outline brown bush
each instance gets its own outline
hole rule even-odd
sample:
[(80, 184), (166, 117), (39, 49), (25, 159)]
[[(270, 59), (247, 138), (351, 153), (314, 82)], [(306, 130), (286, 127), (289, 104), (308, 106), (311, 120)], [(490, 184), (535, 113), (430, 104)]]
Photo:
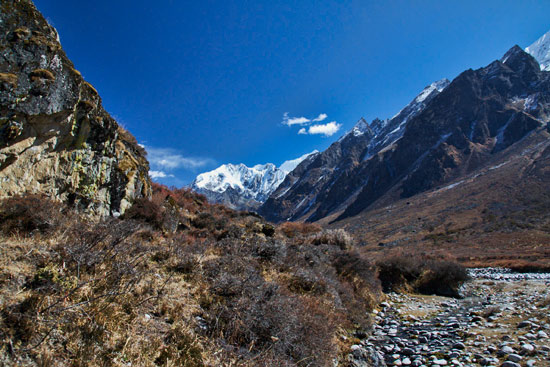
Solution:
[(188, 188), (169, 188), (163, 185), (154, 182), (152, 185), (153, 192), (151, 200), (159, 205), (161, 205), (169, 199), (173, 200), (178, 207), (193, 213), (204, 207), (210, 207), (205, 196), (194, 192)]
[(470, 278), (465, 267), (455, 262), (447, 260), (437, 260), (416, 254), (396, 254), (387, 257), (377, 262), (378, 274), (382, 287), (385, 292), (410, 290), (419, 292), (425, 294), (436, 294), (446, 296), (458, 297), (460, 285)]
[(336, 246), (342, 249), (347, 249), (351, 248), (354, 244), (354, 240), (345, 230), (341, 229), (336, 229), (334, 230), (325, 230), (310, 237), (310, 242), (315, 245), (326, 244), (333, 246)]
[(321, 231), (321, 227), (316, 224), (304, 222), (283, 222), (278, 228), (286, 237), (290, 238), (294, 238), (298, 236), (307, 236)]
[(126, 219), (131, 219), (145, 222), (151, 225), (157, 229), (162, 229), (165, 217), (165, 210), (162, 206), (158, 204), (153, 201), (146, 198), (141, 198), (136, 200), (132, 206), (124, 213), (123, 218)]
[(414, 284), (414, 289), (423, 294), (434, 294), (452, 297), (460, 297), (459, 289), (462, 284), (469, 279), (469, 275), (467, 269), (462, 265), (452, 261), (440, 260), (433, 260), (428, 262), (427, 267), (421, 273), (421, 274)]
[[(7, 365), (15, 365), (21, 360), (52, 365), (107, 365), (115, 361), (147, 366), (174, 364), (188, 366), (215, 365), (317, 366), (331, 365), (343, 350), (339, 336), (369, 327), (368, 312), (377, 293), (377, 282), (370, 264), (353, 252), (345, 250), (336, 242), (324, 240), (313, 246), (304, 234), (297, 234), (302, 240), (290, 240), (280, 235), (273, 236), (270, 225), (255, 216), (214, 206), (195, 198), (193, 193), (184, 190), (173, 196), (174, 191), (158, 186), (153, 199), (140, 201), (121, 218), (108, 218), (94, 222), (60, 211), (64, 231), (46, 232), (35, 240), (9, 245), (10, 256), (0, 258), (0, 293), (0, 351), (7, 351)], [(188, 227), (173, 233), (158, 229), (174, 215), (180, 220), (189, 215)]]
[(0, 228), (3, 233), (8, 235), (15, 234), (27, 235), (37, 231), (41, 233), (49, 233), (54, 231), (59, 228), (64, 220), (63, 211), (68, 209), (61, 204), (44, 197), (36, 195), (21, 197), (19, 196), (1, 200), (0, 203)]
[(312, 365), (326, 365), (335, 352), (334, 339), (334, 331), (337, 327), (336, 314), (331, 312), (314, 296), (324, 293), (326, 279), (313, 270), (300, 268), (291, 275), (285, 287), (275, 282), (266, 280), (260, 271), (265, 267), (265, 261), (295, 265), (290, 261), (290, 253), (278, 247), (285, 245), (277, 242), (271, 242), (271, 246), (261, 242), (243, 244), (233, 240), (225, 240), (215, 245), (221, 247), (225, 256), (213, 259), (203, 264), (204, 275), (208, 281), (214, 302), (209, 301), (208, 314), (204, 316), (209, 325), (208, 330), (209, 335), (223, 335), (230, 344), (250, 353), (247, 359), (260, 357), (268, 365), (293, 365), (300, 360), (307, 361)]

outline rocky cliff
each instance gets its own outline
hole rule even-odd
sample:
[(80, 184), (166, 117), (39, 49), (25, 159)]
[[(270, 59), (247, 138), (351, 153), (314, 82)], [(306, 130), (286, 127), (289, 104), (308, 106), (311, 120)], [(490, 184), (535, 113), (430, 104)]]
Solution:
[(123, 129), (102, 107), (101, 99), (93, 86), (86, 82), (62, 50), (56, 30), (48, 23), (29, 0), (3, 0), (1, 4), (0, 23), (0, 197), (7, 197), (20, 194), (39, 193), (70, 203), (90, 213), (102, 215), (122, 213), (136, 198), (150, 195), (150, 183), (145, 152), (137, 143), (132, 135)]

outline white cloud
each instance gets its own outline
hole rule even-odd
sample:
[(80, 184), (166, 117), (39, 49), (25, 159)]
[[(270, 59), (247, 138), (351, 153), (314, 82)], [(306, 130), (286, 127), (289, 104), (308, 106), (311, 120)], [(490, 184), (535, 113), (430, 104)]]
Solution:
[(148, 154), (147, 158), (153, 170), (160, 171), (163, 169), (168, 170), (181, 168), (188, 169), (196, 169), (213, 163), (212, 159), (205, 158), (189, 157), (185, 157), (175, 150), (168, 148), (156, 148), (147, 146), (146, 149)]
[(160, 171), (150, 170), (149, 172), (149, 176), (153, 179), (161, 178), (174, 177), (175, 177), (174, 175), (165, 173), (166, 172)]
[(302, 127), (298, 130), (298, 134), (302, 135), (313, 134), (321, 134), (326, 136), (330, 136), (337, 132), (341, 125), (334, 121), (327, 124), (321, 124), (313, 125), (316, 123), (324, 121), (328, 116), (327, 114), (321, 113), (316, 117), (312, 119), (304, 117), (290, 117), (288, 112), (283, 113), (283, 119), (282, 124), (286, 125), (291, 127), (295, 125), (302, 126), (306, 125), (306, 127)]
[(320, 122), (326, 119), (328, 116), (327, 114), (321, 113), (318, 117), (313, 119), (312, 121), (315, 122)]
[[(316, 134), (324, 135), (324, 136), (328, 137), (333, 135), (337, 132), (338, 132), (342, 125), (337, 123), (336, 121), (333, 121), (326, 124), (313, 125), (309, 127), (307, 133), (311, 135)], [(302, 134), (306, 133), (304, 132), (300, 132), (301, 130), (297, 133)], [(306, 129), (301, 129), (304, 130)]]
[(283, 115), (283, 119), (282, 123), (288, 126), (298, 125), (302, 125), (310, 123), (311, 121), (310, 119), (303, 117), (289, 117), (288, 113), (284, 113)]

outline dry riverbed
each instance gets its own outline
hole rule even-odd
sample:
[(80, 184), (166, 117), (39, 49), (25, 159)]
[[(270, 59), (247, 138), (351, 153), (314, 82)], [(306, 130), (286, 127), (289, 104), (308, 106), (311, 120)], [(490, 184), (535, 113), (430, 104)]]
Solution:
[(550, 274), (519, 274), (500, 269), (488, 269), (472, 271), (473, 279), (463, 287), (464, 299), (454, 299), (436, 296), (408, 295), (391, 293), (375, 312), (375, 324), (371, 337), (352, 347), (352, 366), (490, 366), (514, 367), (527, 366), (550, 366)]

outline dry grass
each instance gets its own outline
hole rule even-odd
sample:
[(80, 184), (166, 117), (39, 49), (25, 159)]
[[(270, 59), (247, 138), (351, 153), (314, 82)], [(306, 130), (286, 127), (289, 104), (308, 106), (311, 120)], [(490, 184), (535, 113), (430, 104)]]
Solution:
[(11, 89), (15, 89), (17, 88), (18, 78), (16, 74), (10, 73), (0, 73), (0, 83), (8, 84), (11, 88)]
[(289, 238), (293, 238), (299, 236), (305, 236), (320, 232), (322, 229), (319, 225), (311, 223), (301, 222), (285, 222), (280, 224), (278, 228), (285, 236)]
[(366, 313), (376, 302), (379, 289), (372, 264), (338, 242), (322, 241), (313, 245), (309, 234), (289, 238), (255, 216), (208, 204), (204, 198), (186, 190), (173, 190), (156, 185), (150, 204), (138, 203), (125, 218), (92, 221), (69, 209), (37, 197), (10, 199), (0, 202), (3, 227), (0, 243), (0, 364), (8, 366), (126, 366), (130, 364), (142, 366), (286, 366), (329, 365), (333, 359), (343, 359), (349, 345), (340, 341), (340, 336), (366, 330), (370, 322)]
[(337, 229), (333, 230), (325, 230), (310, 237), (311, 243), (315, 245), (327, 244), (340, 247), (342, 249), (348, 249), (352, 247), (354, 243), (353, 239), (345, 230), (341, 229)]
[(54, 74), (50, 71), (45, 69), (37, 69), (32, 71), (29, 75), (32, 81), (45, 80), (52, 81), (56, 80)]

